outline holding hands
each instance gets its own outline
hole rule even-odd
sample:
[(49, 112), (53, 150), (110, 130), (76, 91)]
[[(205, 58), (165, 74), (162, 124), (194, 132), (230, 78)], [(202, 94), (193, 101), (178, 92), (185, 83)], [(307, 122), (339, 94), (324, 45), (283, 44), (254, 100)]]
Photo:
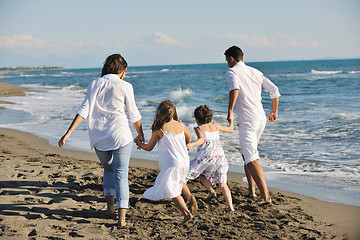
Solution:
[(229, 112), (228, 115), (227, 119), (229, 123), (232, 123), (234, 121), (235, 117), (235, 113), (233, 112)]
[(144, 136), (142, 136), (138, 135), (134, 140), (135, 144), (136, 143), (138, 151), (139, 150), (141, 150), (140, 144), (143, 144), (145, 141)]
[(188, 150), (189, 150), (195, 145), (193, 143), (189, 143), (186, 145), (187, 149)]

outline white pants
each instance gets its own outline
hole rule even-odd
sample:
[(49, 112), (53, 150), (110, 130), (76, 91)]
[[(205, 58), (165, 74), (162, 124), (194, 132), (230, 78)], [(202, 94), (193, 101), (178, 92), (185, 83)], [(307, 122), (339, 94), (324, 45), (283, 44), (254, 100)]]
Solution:
[(239, 134), (240, 148), (241, 146), (240, 153), (243, 155), (244, 159), (246, 165), (251, 162), (260, 158), (259, 154), (257, 149), (260, 138), (265, 128), (266, 124), (266, 120), (261, 121), (246, 122), (239, 124)]

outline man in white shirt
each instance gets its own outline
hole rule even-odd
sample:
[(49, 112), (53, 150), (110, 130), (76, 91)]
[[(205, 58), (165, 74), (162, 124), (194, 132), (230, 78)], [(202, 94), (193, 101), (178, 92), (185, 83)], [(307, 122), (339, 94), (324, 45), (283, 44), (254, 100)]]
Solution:
[(271, 198), (267, 186), (263, 169), (258, 163), (259, 155), (257, 148), (260, 137), (266, 125), (266, 117), (261, 100), (261, 94), (262, 90), (269, 92), (272, 100), (272, 111), (267, 117), (268, 120), (273, 122), (277, 121), (278, 109), (278, 105), (280, 94), (278, 88), (267, 78), (261, 72), (254, 68), (247, 66), (243, 61), (243, 52), (238, 46), (232, 46), (224, 52), (229, 68), (226, 73), (226, 77), (229, 87), (228, 121), (232, 113), (235, 106), (235, 104), (238, 116), (237, 123), (239, 127), (239, 137), (241, 150), (240, 151), (245, 162), (244, 167), (249, 186), (249, 196), (255, 198), (255, 182), (260, 191), (261, 197), (257, 202), (260, 204), (271, 203)]

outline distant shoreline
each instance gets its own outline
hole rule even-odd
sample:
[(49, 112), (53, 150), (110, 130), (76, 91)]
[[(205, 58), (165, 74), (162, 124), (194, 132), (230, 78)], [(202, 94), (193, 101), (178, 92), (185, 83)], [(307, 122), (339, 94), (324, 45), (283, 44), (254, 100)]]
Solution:
[(8, 67), (4, 67), (0, 68), (0, 72), (9, 72), (24, 71), (28, 71), (45, 70), (58, 70), (65, 69), (64, 67), (52, 66), (50, 67), (18, 67), (14, 68)]

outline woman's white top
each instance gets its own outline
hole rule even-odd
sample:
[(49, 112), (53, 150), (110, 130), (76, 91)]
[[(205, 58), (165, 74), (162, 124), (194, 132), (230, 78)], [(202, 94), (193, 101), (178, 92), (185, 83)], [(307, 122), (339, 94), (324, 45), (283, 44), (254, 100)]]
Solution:
[(115, 150), (130, 143), (132, 140), (132, 136), (126, 112), (128, 112), (131, 123), (134, 123), (141, 119), (141, 115), (136, 106), (134, 96), (133, 88), (131, 84), (123, 80), (116, 74), (108, 74), (95, 80), (88, 85), (86, 96), (82, 104), (77, 111), (77, 113), (86, 119), (88, 116), (88, 130), (91, 148), (95, 148), (102, 151)]

